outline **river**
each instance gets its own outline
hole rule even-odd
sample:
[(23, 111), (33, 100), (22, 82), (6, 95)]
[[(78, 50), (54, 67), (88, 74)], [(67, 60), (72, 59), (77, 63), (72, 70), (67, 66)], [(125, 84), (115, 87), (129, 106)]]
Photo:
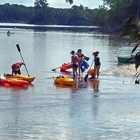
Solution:
[[(128, 46), (128, 38), (122, 38), (117, 34), (108, 34), (96, 32), (84, 32), (45, 30), (22, 29), (18, 28), (0, 28), (0, 33), (1, 43), (0, 48), (1, 52), (0, 59), (0, 73), (11, 73), (11, 65), (15, 62), (22, 61), (21, 57), (16, 47), (16, 43), (20, 46), (22, 55), (26, 64), (29, 74), (36, 77), (34, 82), (26, 88), (14, 87), (8, 87), (0, 86), (0, 140), (74, 140), (131, 140), (139, 139), (140, 135), (139, 133), (140, 113), (139, 109), (140, 107), (140, 91), (139, 93), (140, 85), (135, 83), (135, 78), (133, 77), (135, 73), (135, 68), (134, 64), (126, 65), (118, 65), (117, 56), (126, 56), (131, 53), (133, 45)], [(93, 83), (89, 81), (80, 83), (76, 88), (56, 85), (51, 77), (61, 75), (72, 76), (72, 74), (61, 73), (59, 68), (54, 71), (51, 70), (58, 67), (65, 63), (70, 62), (71, 57), (70, 52), (81, 48), (86, 56), (90, 57), (89, 64), (91, 64), (93, 59), (92, 52), (94, 51), (98, 51), (101, 58), (101, 68), (99, 80), (99, 91), (95, 92), (93, 88)], [(24, 75), (28, 75), (24, 66), (20, 69)], [(8, 29), (12, 32), (11, 36), (7, 36)]]

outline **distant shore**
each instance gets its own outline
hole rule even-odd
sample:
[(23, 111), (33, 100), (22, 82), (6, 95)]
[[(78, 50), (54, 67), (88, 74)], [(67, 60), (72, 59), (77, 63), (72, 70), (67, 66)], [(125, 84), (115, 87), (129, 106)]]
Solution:
[(27, 29), (42, 30), (64, 30), (79, 31), (100, 31), (101, 27), (99, 26), (79, 26), (63, 25), (38, 25), (30, 24), (14, 23), (0, 23), (0, 28), (20, 28)]

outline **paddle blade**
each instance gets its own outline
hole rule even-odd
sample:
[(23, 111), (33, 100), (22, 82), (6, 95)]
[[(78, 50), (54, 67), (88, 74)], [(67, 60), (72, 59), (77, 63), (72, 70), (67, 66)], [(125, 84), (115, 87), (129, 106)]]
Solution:
[(16, 45), (19, 52), (20, 52), (20, 48), (18, 44)]
[(60, 67), (62, 66), (58, 67), (54, 69), (51, 70), (54, 71), (59, 68), (62, 68)]

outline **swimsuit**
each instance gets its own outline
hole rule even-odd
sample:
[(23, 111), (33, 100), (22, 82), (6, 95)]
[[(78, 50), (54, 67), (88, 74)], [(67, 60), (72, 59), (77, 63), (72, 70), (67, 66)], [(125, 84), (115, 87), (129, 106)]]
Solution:
[(78, 67), (78, 63), (73, 63), (72, 66), (73, 68), (77, 68)]
[(100, 60), (100, 58), (96, 57), (95, 60), (95, 66), (100, 66), (101, 65)]

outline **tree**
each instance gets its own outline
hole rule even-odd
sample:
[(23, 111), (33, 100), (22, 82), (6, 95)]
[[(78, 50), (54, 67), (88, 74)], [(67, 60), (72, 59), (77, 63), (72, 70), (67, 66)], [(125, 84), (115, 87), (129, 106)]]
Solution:
[(47, 0), (35, 0), (34, 5), (36, 8), (41, 8), (46, 9), (46, 8), (49, 4), (48, 5)]
[(47, 22), (47, 7), (48, 5), (47, 0), (35, 0), (34, 4), (35, 8), (34, 21), (39, 24), (46, 24)]
[(67, 3), (68, 1), (71, 5), (73, 2), (73, 0), (66, 0)]
[[(130, 17), (125, 21), (123, 25), (124, 25), (124, 28), (121, 34), (121, 36), (129, 36), (130, 38), (129, 44), (133, 43), (135, 42), (136, 44), (134, 48), (132, 49), (131, 54), (136, 51), (137, 47), (138, 48), (140, 44), (140, 21), (137, 15), (137, 17), (130, 16), (132, 17)], [(137, 52), (135, 56), (135, 66), (137, 72), (137, 68), (140, 66), (140, 52)], [(134, 75), (137, 77), (140, 75), (140, 72), (138, 72)], [(137, 80), (136, 81), (137, 83)]]

